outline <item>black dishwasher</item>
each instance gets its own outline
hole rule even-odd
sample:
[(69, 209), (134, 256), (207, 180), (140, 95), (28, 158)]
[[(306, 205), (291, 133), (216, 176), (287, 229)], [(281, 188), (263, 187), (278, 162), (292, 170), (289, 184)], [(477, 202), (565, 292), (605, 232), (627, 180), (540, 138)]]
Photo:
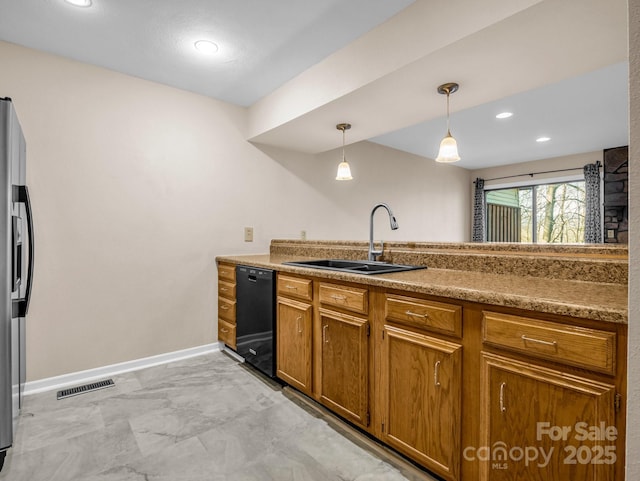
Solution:
[(236, 267), (237, 304), (236, 309), (236, 332), (237, 352), (249, 363), (270, 377), (275, 377), (275, 274), (273, 270), (240, 265)]

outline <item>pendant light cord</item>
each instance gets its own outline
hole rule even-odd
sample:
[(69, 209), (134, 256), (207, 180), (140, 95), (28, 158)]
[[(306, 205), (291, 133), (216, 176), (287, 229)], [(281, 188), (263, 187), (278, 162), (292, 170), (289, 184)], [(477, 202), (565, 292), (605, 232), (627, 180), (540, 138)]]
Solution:
[(450, 130), (450, 120), (449, 101), (449, 96), (450, 94), (448, 90), (447, 93), (447, 136), (451, 137)]
[(342, 131), (343, 137), (342, 141), (343, 140), (342, 146), (343, 160), (341, 161), (345, 162), (345, 130), (347, 130), (343, 128)]

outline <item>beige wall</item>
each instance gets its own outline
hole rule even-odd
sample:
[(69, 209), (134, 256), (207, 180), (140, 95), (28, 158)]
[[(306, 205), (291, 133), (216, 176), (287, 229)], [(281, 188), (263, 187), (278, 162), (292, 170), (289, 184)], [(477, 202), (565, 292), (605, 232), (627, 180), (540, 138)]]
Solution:
[[(375, 238), (385, 240), (463, 241), (468, 240), (471, 211), (468, 206), (470, 202), (468, 187), (470, 180), (468, 171), (459, 167), (443, 164), (367, 141), (347, 145), (345, 152), (355, 180), (347, 182), (335, 182), (336, 169), (342, 155), (340, 148), (312, 157), (313, 168), (299, 161), (300, 154), (292, 152), (286, 158), (284, 152), (265, 146), (260, 146), (264, 151), (280, 161), (287, 171), (297, 176), (307, 187), (309, 193), (317, 196), (328, 208), (323, 219), (310, 215), (301, 227), (306, 229), (308, 239), (344, 239), (359, 240), (368, 239), (371, 207), (380, 202), (388, 203), (397, 217), (399, 230), (390, 231), (388, 216), (381, 211), (376, 212), (374, 220)], [(304, 204), (297, 205), (297, 200), (289, 207), (300, 210)], [(293, 228), (289, 236), (297, 237), (300, 233)]]
[[(316, 157), (273, 149), (267, 151), (246, 142), (247, 111), (223, 102), (2, 42), (0, 42), (0, 95), (12, 97), (27, 139), (28, 181), (33, 202), (36, 227), (36, 268), (27, 335), (27, 380), (34, 380), (215, 342), (216, 334), (215, 255), (267, 252), (270, 239), (298, 237), (300, 230), (306, 228), (309, 238), (367, 239), (369, 210), (377, 201), (386, 201), (395, 209), (401, 228), (393, 238), (462, 241), (468, 236), (468, 171), (457, 168), (446, 170), (413, 156), (364, 142), (347, 148), (357, 180), (348, 184), (334, 181), (339, 150)], [(255, 227), (255, 243), (243, 243), (243, 226)], [(377, 231), (382, 238), (392, 239), (388, 227), (381, 224)], [(443, 207), (439, 213), (432, 213), (433, 205)], [(341, 135), (336, 131), (336, 145), (340, 145)]]
[(629, 212), (630, 281), (629, 290), (629, 321), (628, 396), (627, 405), (628, 409), (627, 468), (627, 481), (640, 480), (640, 314), (640, 168), (638, 168), (640, 160), (640, 0), (629, 0), (629, 61), (630, 81), (629, 85), (630, 107), (630, 141), (629, 164), (630, 179), (629, 190), (630, 195)]

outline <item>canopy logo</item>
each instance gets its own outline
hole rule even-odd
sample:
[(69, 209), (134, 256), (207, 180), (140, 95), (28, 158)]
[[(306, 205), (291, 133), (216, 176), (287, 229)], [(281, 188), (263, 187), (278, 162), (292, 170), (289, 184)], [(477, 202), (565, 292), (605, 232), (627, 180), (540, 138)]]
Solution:
[(547, 451), (542, 447), (527, 446), (525, 447), (514, 446), (509, 448), (507, 444), (503, 441), (499, 441), (490, 446), (485, 446), (477, 448), (469, 446), (464, 449), (463, 454), (465, 460), (470, 461), (490, 461), (493, 469), (508, 469), (508, 461), (519, 462), (524, 460), (526, 467), (534, 463), (540, 468), (546, 467), (549, 463), (554, 451), (554, 446)]
[(554, 426), (547, 422), (538, 422), (536, 426), (536, 440), (540, 442), (538, 446), (508, 446), (504, 441), (498, 441), (489, 446), (476, 447), (468, 446), (463, 451), (463, 458), (468, 461), (475, 461), (490, 462), (492, 469), (507, 470), (510, 462), (516, 463), (524, 462), (525, 466), (535, 466), (542, 469), (548, 466), (556, 450), (556, 446), (543, 447), (548, 441), (557, 442), (563, 442), (564, 447), (557, 450), (563, 464), (612, 464), (617, 461), (616, 446), (612, 443), (617, 440), (618, 433), (615, 426), (607, 426), (604, 421), (596, 425), (590, 425), (585, 422), (579, 422), (572, 426)]

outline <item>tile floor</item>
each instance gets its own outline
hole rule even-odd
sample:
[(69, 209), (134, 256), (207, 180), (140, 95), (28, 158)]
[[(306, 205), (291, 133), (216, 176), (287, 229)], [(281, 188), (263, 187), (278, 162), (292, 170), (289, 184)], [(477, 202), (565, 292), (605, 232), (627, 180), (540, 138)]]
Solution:
[(0, 477), (2, 481), (260, 481), (305, 481), (309, 480), (390, 481), (431, 479), (407, 463), (383, 454), (334, 419), (311, 408), (284, 389), (222, 353), (216, 353), (115, 376), (116, 386), (58, 401), (54, 392), (26, 396), (14, 447), (10, 450)]

